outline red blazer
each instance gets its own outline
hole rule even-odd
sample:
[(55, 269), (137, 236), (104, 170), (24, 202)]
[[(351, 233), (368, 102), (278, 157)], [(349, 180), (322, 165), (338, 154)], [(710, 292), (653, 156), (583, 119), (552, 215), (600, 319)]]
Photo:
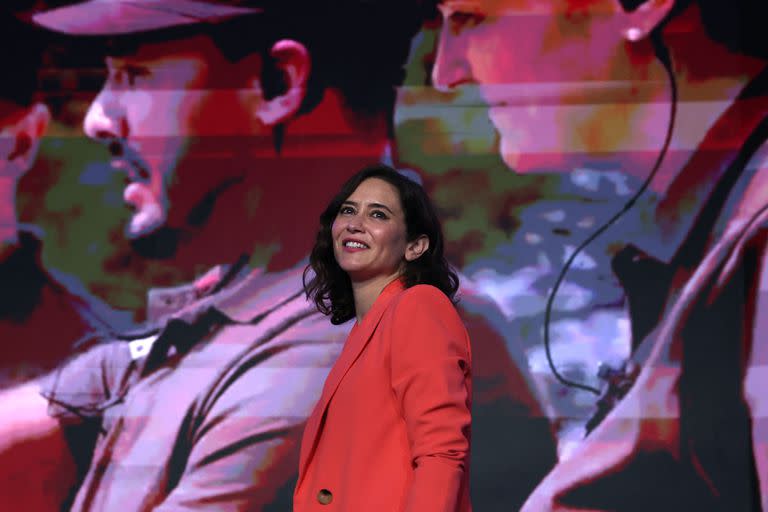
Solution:
[(320, 399), (308, 421), (302, 441), (298, 481), (294, 496), (294, 512), (324, 511), (353, 512), (466, 512), (471, 510), (468, 485), (471, 411), (470, 343), (466, 331), (455, 309), (446, 296), (435, 287), (420, 284), (405, 290), (399, 280), (385, 288), (361, 323), (352, 329), (341, 354), (327, 379)]

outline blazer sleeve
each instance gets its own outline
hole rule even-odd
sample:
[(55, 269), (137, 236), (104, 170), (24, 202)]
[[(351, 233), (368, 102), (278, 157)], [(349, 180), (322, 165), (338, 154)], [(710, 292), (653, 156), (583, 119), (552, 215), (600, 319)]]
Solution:
[(392, 385), (406, 424), (414, 468), (414, 476), (405, 501), (405, 512), (454, 512), (463, 492), (462, 485), (468, 470), (471, 416), (471, 382), (470, 373), (471, 357), (468, 335), (453, 305), (443, 293), (431, 286), (420, 285), (407, 290), (396, 307), (392, 321), (391, 358)]

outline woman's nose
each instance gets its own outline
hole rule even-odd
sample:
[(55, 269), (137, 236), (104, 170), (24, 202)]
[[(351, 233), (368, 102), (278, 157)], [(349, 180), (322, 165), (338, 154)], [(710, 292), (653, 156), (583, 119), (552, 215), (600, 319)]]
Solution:
[(363, 230), (362, 222), (359, 217), (356, 216), (349, 219), (347, 224), (346, 229), (351, 232), (359, 232)]

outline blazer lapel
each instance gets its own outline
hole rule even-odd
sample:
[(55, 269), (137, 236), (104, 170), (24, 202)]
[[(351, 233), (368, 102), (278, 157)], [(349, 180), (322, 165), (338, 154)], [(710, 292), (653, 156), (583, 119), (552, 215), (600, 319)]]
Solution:
[(328, 375), (320, 398), (308, 420), (303, 437), (302, 443), (304, 447), (301, 452), (299, 485), (305, 472), (306, 466), (314, 452), (321, 428), (321, 424), (326, 410), (341, 381), (362, 352), (371, 338), (383, 315), (393, 298), (405, 288), (400, 280), (396, 280), (386, 286), (360, 324), (355, 326), (349, 335), (342, 352)]

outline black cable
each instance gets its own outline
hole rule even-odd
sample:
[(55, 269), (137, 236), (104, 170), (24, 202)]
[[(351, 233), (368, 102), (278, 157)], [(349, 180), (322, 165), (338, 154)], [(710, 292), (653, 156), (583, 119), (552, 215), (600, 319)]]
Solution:
[(567, 273), (578, 255), (592, 242), (614, 224), (631, 208), (650, 185), (657, 173), (668, 151), (671, 141), (677, 114), (678, 90), (668, 49), (660, 33), (657, 29), (650, 37), (657, 57), (662, 64), (669, 78), (670, 86), (670, 110), (668, 127), (662, 147), (651, 171), (635, 194), (628, 200), (624, 206), (605, 223), (582, 242), (572, 253), (563, 266), (548, 297), (545, 309), (544, 324), (544, 346), (548, 364), (555, 378), (562, 384), (569, 387), (585, 390), (597, 395), (601, 394), (600, 390), (592, 386), (567, 379), (557, 369), (552, 358), (549, 328), (554, 300)]

